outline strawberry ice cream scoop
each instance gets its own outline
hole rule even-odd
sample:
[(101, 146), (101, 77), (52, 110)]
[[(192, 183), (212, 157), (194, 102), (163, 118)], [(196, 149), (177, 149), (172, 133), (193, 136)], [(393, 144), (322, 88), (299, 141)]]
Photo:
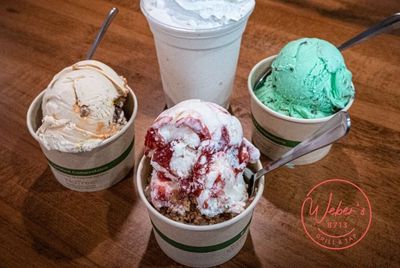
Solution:
[(150, 158), (153, 170), (149, 187), (151, 203), (158, 209), (165, 207), (172, 212), (183, 215), (191, 209), (184, 201), (194, 197), (197, 202), (197, 208), (201, 214), (210, 217), (225, 213), (232, 213), (237, 214), (244, 211), (248, 197), (242, 174), (247, 164), (256, 162), (260, 156), (259, 150), (243, 137), (243, 131), (239, 120), (223, 108), (215, 104), (198, 100), (187, 100), (161, 113), (147, 132), (145, 140), (145, 154)]

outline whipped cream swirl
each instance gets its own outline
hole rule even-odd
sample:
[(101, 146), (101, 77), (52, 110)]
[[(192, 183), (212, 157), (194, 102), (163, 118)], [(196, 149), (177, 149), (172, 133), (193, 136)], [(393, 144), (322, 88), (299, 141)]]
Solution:
[(208, 29), (222, 26), (239, 21), (253, 10), (255, 4), (255, 0), (171, 0), (142, 0), (141, 5), (145, 12), (153, 18), (158, 21), (169, 26), (181, 28), (194, 29)]

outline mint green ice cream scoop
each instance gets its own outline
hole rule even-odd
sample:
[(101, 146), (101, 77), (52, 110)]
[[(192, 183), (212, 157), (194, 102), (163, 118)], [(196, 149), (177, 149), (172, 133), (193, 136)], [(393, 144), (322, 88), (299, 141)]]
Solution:
[(346, 67), (343, 57), (339, 50), (329, 42), (315, 38), (303, 38), (288, 43), (281, 51), (272, 64), (272, 71), (262, 86), (255, 90), (255, 94), (261, 102), (276, 112), (293, 117), (309, 119), (325, 117), (333, 114), (345, 107), (351, 98), (353, 98), (355, 93), (352, 81), (352, 74)]

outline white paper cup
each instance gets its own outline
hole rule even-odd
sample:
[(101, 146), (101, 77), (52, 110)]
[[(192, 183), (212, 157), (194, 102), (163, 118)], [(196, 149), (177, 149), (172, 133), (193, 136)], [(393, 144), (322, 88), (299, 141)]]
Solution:
[(44, 91), (39, 94), (34, 100), (30, 106), (27, 113), (27, 124), (30, 134), (39, 142), (40, 146), (48, 161), (50, 167), (56, 179), (64, 186), (72, 190), (83, 192), (90, 192), (102, 190), (107, 188), (118, 182), (126, 176), (134, 164), (134, 122), (137, 112), (137, 100), (135, 94), (130, 90), (124, 109), (128, 122), (118, 133), (104, 141), (101, 145), (88, 152), (72, 153), (61, 152), (56, 150), (47, 150), (43, 145), (36, 134), (36, 130), (40, 127), (42, 118), (42, 111), (41, 107)]
[[(184, 265), (195, 267), (207, 267), (219, 265), (233, 258), (240, 250), (244, 244), (249, 230), (254, 208), (258, 202), (262, 195), (264, 187), (264, 176), (259, 180), (257, 185), (258, 189), (255, 198), (245, 210), (234, 218), (218, 224), (202, 226), (196, 225), (186, 224), (174, 221), (160, 214), (149, 202), (145, 196), (144, 190), (149, 181), (152, 169), (149, 158), (143, 157), (140, 162), (137, 171), (136, 180), (136, 184), (140, 197), (147, 207), (150, 218), (156, 239), (161, 249), (173, 260)], [(256, 168), (261, 169), (261, 164), (259, 161)]]
[[(278, 158), (301, 142), (322, 126), (325, 122), (329, 120), (333, 115), (327, 117), (315, 119), (304, 119), (296, 118), (284, 115), (277, 112), (264, 105), (255, 95), (253, 89), (258, 79), (265, 70), (271, 66), (272, 62), (276, 57), (276, 54), (263, 60), (254, 66), (249, 75), (248, 80), (248, 88), (251, 99), (252, 129), (252, 141), (260, 150), (264, 154), (273, 160)], [(313, 163), (321, 159), (328, 154), (332, 145), (329, 145), (299, 158), (291, 163), (297, 165), (301, 165)], [(347, 111), (355, 99), (351, 99), (347, 105), (341, 110)]]
[(143, 0), (141, 0), (141, 11), (146, 17), (154, 37), (161, 77), (167, 106), (171, 107), (184, 100), (191, 99), (201, 99), (207, 101), (216, 103), (226, 108), (229, 106), (241, 43), (241, 38), (252, 10), (244, 17), (240, 20), (224, 26), (209, 29), (199, 30), (193, 30), (169, 26), (159, 21), (148, 13), (143, 6)]

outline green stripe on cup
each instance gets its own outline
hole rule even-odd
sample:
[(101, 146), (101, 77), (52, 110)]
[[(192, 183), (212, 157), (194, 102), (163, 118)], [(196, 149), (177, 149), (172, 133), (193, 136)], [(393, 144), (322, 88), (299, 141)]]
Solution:
[(300, 143), (299, 141), (295, 141), (287, 140), (270, 133), (261, 126), (256, 120), (253, 114), (252, 115), (252, 121), (256, 129), (266, 138), (272, 141), (277, 144), (292, 148), (296, 146)]
[(251, 222), (251, 219), (241, 232), (232, 238), (222, 243), (210, 246), (205, 246), (201, 247), (186, 245), (173, 240), (162, 233), (161, 232), (161, 231), (157, 229), (153, 222), (151, 222), (153, 226), (154, 229), (161, 238), (169, 244), (176, 248), (177, 248), (184, 251), (196, 253), (206, 253), (221, 250), (231, 245), (240, 239), (245, 233), (249, 226)]
[(88, 176), (97, 174), (102, 173), (113, 168), (123, 161), (129, 154), (132, 149), (134, 144), (134, 140), (133, 140), (126, 150), (118, 157), (110, 162), (101, 166), (89, 169), (72, 169), (66, 168), (56, 164), (48, 159), (48, 162), (52, 167), (60, 172), (70, 175), (77, 176)]

